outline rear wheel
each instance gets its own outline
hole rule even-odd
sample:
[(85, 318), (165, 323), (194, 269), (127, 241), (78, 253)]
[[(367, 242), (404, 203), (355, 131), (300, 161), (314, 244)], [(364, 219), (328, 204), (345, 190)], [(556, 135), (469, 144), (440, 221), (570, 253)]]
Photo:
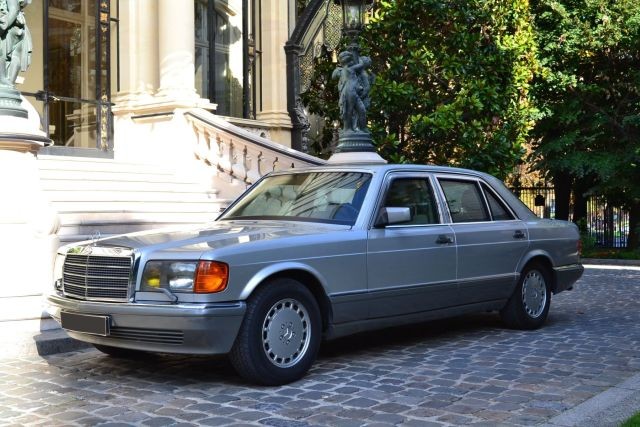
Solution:
[(528, 330), (532, 329), (536, 329), (543, 325), (548, 315), (550, 305), (551, 291), (551, 276), (549, 270), (543, 265), (536, 262), (532, 262), (525, 267), (514, 292), (505, 306), (500, 312), (503, 321), (511, 328)]
[(233, 365), (239, 374), (250, 381), (265, 385), (280, 385), (294, 381), (304, 376), (315, 360), (319, 348), (321, 332), (321, 319), (317, 302), (309, 290), (299, 282), (292, 279), (283, 278), (271, 281), (256, 291), (247, 302), (247, 311), (240, 330), (229, 356)]

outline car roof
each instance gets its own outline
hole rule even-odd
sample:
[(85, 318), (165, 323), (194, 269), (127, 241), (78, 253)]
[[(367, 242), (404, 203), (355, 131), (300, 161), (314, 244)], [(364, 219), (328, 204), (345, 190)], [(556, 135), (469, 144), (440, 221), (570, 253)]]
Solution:
[(353, 163), (351, 164), (328, 164), (320, 166), (314, 166), (276, 171), (279, 173), (294, 172), (327, 171), (366, 171), (374, 173), (383, 173), (393, 171), (416, 171), (438, 173), (451, 173), (471, 175), (485, 177), (490, 177), (492, 176), (482, 172), (461, 168), (433, 165), (411, 164), (381, 164)]

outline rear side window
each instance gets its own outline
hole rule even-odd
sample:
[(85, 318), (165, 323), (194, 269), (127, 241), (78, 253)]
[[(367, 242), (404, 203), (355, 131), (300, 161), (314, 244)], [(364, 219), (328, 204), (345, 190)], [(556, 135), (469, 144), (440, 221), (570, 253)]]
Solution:
[(493, 192), (487, 186), (483, 184), (482, 186), (491, 211), (491, 215), (494, 221), (508, 220), (512, 220), (515, 218), (513, 216), (501, 200), (497, 198)]
[(440, 184), (444, 193), (453, 223), (472, 222), (482, 222), (491, 220), (489, 213), (479, 186), (475, 181), (470, 181), (446, 179), (439, 179)]

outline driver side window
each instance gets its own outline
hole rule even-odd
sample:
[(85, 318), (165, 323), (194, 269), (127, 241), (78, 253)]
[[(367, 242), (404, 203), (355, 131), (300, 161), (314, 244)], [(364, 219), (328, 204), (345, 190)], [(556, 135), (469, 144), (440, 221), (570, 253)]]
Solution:
[(411, 216), (411, 221), (402, 224), (410, 225), (419, 225), (438, 224), (440, 223), (436, 200), (428, 178), (395, 178), (391, 183), (384, 202), (383, 207), (406, 207), (410, 208)]

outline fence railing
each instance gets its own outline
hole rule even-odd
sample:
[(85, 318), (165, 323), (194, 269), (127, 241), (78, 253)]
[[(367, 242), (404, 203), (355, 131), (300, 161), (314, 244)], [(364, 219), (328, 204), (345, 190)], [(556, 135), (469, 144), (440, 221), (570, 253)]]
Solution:
[[(605, 198), (597, 196), (587, 198), (587, 210), (586, 225), (589, 235), (593, 238), (596, 245), (606, 248), (626, 248), (629, 231), (629, 212), (619, 207), (606, 202)], [(556, 201), (553, 187), (519, 187), (511, 190), (538, 216), (544, 218), (555, 218), (555, 211)], [(570, 206), (570, 219), (572, 216), (572, 206)]]

